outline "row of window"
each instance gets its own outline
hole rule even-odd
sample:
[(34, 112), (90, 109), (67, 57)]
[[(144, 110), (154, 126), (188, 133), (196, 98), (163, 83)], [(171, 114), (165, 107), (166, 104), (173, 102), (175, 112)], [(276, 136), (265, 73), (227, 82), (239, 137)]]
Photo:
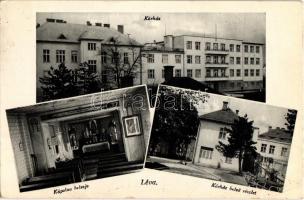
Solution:
[[(239, 69), (230, 69), (230, 77), (234, 77), (236, 75), (236, 77), (240, 77), (241, 75), (241, 70)], [(260, 76), (260, 69), (255, 69), (257, 70), (251, 69), (250, 68), (250, 76)], [(244, 72), (244, 76), (247, 77), (249, 76), (249, 70), (247, 69), (245, 69)], [(236, 70), (236, 73), (235, 72)]]
[[(250, 60), (250, 65), (255, 65), (253, 64), (259, 65), (260, 63), (260, 58), (255, 58), (251, 57)], [(246, 57), (244, 59), (244, 64), (247, 65), (249, 64), (249, 59), (250, 58)], [(230, 57), (230, 64), (235, 64), (235, 59), (234, 57)], [(240, 64), (241, 62), (241, 61), (240, 57), (236, 57), (236, 64)]]
[[(279, 154), (283, 157), (287, 157), (288, 155), (288, 149), (286, 147), (282, 147), (281, 150), (281, 154)], [(268, 153), (270, 154), (274, 154), (276, 147), (273, 145), (269, 145), (269, 148)], [(267, 144), (262, 144), (261, 146), (261, 150), (260, 150), (261, 152), (266, 153), (267, 149), (268, 144), (267, 146)]]
[[(206, 69), (206, 77), (227, 77), (226, 74), (226, 69)], [(234, 77), (235, 75), (238, 77), (242, 76), (241, 75), (241, 69), (230, 69), (230, 77)], [(148, 79), (154, 79), (155, 77), (155, 70), (153, 69), (148, 69)], [(250, 68), (250, 76), (260, 76), (260, 70), (258, 69), (255, 70)], [(201, 69), (195, 69), (195, 78), (201, 78)], [(193, 77), (193, 69), (187, 69), (187, 77)], [(175, 69), (175, 77), (181, 77), (181, 70), (179, 69)], [(244, 75), (247, 76), (249, 75), (248, 73), (248, 69), (245, 69), (244, 71)], [(162, 78), (164, 78), (164, 70), (162, 70)]]
[[(66, 50), (56, 50), (56, 63), (62, 63), (66, 61)], [(45, 63), (49, 63), (50, 61), (50, 50), (48, 49), (43, 49), (43, 62)], [(78, 61), (78, 51), (74, 50), (72, 50), (71, 53), (71, 62), (73, 63), (77, 63)], [(101, 55), (101, 63), (104, 64), (108, 62), (107, 60), (108, 56), (106, 53), (107, 52), (102, 52)], [(129, 55), (126, 51), (124, 54), (123, 52), (123, 62), (124, 64), (128, 64), (129, 62)], [(109, 57), (113, 58), (111, 60), (112, 64), (114, 64), (116, 59), (119, 59), (119, 55), (113, 54), (114, 55)]]
[[(154, 55), (155, 54), (148, 54), (147, 57), (147, 62), (149, 63), (153, 63), (155, 62)], [(162, 63), (167, 64), (168, 64), (168, 56), (170, 55), (166, 54), (162, 54)], [(175, 63), (181, 63), (181, 55), (177, 55), (179, 54), (175, 55)]]
[[(66, 58), (66, 51), (64, 50), (56, 50), (56, 63), (61, 63), (65, 62)], [(50, 50), (48, 49), (43, 49), (43, 62), (45, 63), (49, 63), (50, 61)], [(73, 63), (77, 63), (78, 61), (78, 51), (74, 50), (72, 50), (71, 53), (71, 62)]]
[[(199, 158), (210, 160), (212, 159), (213, 151), (213, 149), (202, 147), (201, 147), (200, 151)], [(232, 164), (232, 158), (228, 157), (225, 157), (225, 163), (230, 164)]]
[[(222, 43), (216, 43), (206, 42), (206, 50), (212, 50), (216, 51), (218, 50), (223, 51), (228, 51), (228, 50), (226, 50), (226, 44)], [(250, 53), (260, 53), (260, 46), (250, 45), (244, 45), (244, 52), (249, 52), (249, 47), (250, 49)], [(229, 51), (231, 52), (235, 52), (233, 51), (240, 52), (241, 50), (241, 45), (230, 44), (229, 46)], [(190, 50), (193, 49), (193, 42), (191, 41), (187, 41), (186, 44), (186, 49)], [(201, 43), (199, 42), (194, 42), (194, 49), (196, 50), (200, 50), (201, 48)]]

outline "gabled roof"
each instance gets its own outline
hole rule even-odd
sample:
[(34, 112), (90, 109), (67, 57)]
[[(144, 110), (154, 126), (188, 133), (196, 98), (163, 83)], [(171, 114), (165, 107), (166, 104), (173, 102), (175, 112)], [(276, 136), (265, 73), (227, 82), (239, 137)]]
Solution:
[(163, 84), (166, 85), (178, 87), (195, 90), (204, 91), (215, 94), (221, 94), (221, 93), (212, 88), (207, 86), (207, 85), (189, 77), (172, 77), (171, 79), (164, 82)]
[(224, 109), (216, 111), (202, 115), (199, 118), (202, 120), (204, 120), (216, 122), (227, 124), (229, 124), (229, 125), (234, 123), (234, 121), (238, 119), (238, 115), (235, 113), (229, 108), (222, 110)]
[(291, 143), (292, 139), (292, 134), (288, 131), (285, 129), (275, 128), (277, 129), (270, 129), (266, 132), (262, 134), (261, 133), (258, 137), (261, 139), (274, 140), (272, 141), (284, 142)]
[[(114, 37), (117, 41), (117, 44), (120, 45), (143, 46), (133, 39), (129, 38), (129, 36), (125, 35), (114, 29), (105, 27), (93, 26), (89, 26), (80, 24), (60, 23), (53, 23), (47, 22), (37, 28), (36, 33), (36, 41), (53, 42), (59, 42), (78, 43), (82, 40), (98, 40), (104, 43), (109, 43), (110, 39)], [(61, 34), (65, 36), (65, 39), (60, 39)]]

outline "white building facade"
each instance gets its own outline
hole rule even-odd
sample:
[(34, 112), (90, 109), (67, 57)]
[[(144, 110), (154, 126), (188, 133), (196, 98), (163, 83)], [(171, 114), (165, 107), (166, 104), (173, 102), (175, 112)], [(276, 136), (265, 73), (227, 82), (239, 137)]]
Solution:
[[(182, 66), (179, 65), (175, 67), (178, 69), (182, 68), (182, 77), (190, 77), (198, 81), (207, 83), (211, 87), (220, 91), (225, 92), (259, 90), (263, 89), (263, 84), (264, 50), (264, 44), (256, 43), (249, 43), (241, 40), (222, 38), (218, 38), (201, 36), (181, 35), (182, 36), (165, 35), (163, 43), (158, 43), (166, 49), (184, 51)], [(158, 72), (154, 76), (154, 83), (162, 83), (160, 70), (154, 70)], [(159, 65), (156, 67), (163, 69), (164, 63), (154, 63)], [(167, 63), (167, 65), (176, 66), (175, 62)], [(144, 69), (149, 68), (149, 65), (143, 65)], [(155, 56), (160, 52), (154, 52)]]
[(36, 61), (37, 69), (36, 74), (37, 96), (42, 96), (41, 85), (38, 78), (47, 76), (51, 66), (56, 69), (60, 63), (64, 63), (69, 69), (75, 69), (79, 68), (80, 63), (87, 62), (90, 71), (99, 74), (100, 78), (111, 78), (116, 79), (117, 78), (115, 74), (111, 77), (107, 74), (107, 76), (102, 76), (106, 70), (114, 66), (113, 56), (110, 52), (114, 50), (119, 53), (118, 58), (122, 66), (121, 68), (126, 68), (136, 62), (132, 75), (134, 76), (134, 85), (138, 85), (142, 83), (141, 78), (141, 61), (140, 56), (142, 45), (132, 39), (127, 35), (123, 34), (123, 26), (119, 24), (117, 30), (110, 28), (108, 24), (104, 24), (103, 28), (99, 22), (95, 26), (89, 23), (87, 25), (77, 24), (72, 24), (61, 21), (59, 22), (51, 22), (47, 18), (47, 22), (38, 27), (36, 33)]
[(262, 157), (262, 161), (261, 166), (264, 170), (260, 171), (262, 176), (267, 176), (270, 175), (264, 172), (270, 172), (272, 169), (278, 172), (278, 177), (284, 180), (286, 173), (291, 144), (292, 135), (284, 129), (279, 127), (275, 128), (269, 127), (269, 130), (265, 133), (259, 135), (257, 145), (257, 149), (259, 153)]
[[(199, 165), (228, 170), (238, 172), (239, 168), (239, 162), (238, 158), (232, 158), (226, 157), (220, 152), (215, 147), (221, 142), (228, 145), (228, 141), (229, 133), (224, 129), (226, 128), (231, 129), (231, 126), (238, 117), (238, 111), (232, 111), (228, 106), (228, 102), (223, 102), (223, 106), (222, 110), (216, 111), (200, 116), (200, 124), (198, 130), (198, 134), (196, 143), (194, 151), (193, 163)], [(256, 142), (259, 131), (258, 127), (254, 129), (252, 140)]]

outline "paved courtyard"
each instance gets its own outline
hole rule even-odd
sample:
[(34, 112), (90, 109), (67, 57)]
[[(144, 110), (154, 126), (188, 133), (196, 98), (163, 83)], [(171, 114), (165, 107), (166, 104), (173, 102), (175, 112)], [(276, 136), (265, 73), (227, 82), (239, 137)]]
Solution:
[(239, 175), (238, 173), (225, 170), (221, 169), (212, 168), (208, 167), (195, 165), (190, 162), (182, 162), (179, 160), (170, 159), (158, 157), (150, 156), (147, 160), (146, 167), (149, 168), (158, 169), (164, 171), (176, 173), (186, 175), (203, 178), (220, 181), (226, 182), (243, 185), (247, 185), (247, 182), (246, 182), (244, 177)]

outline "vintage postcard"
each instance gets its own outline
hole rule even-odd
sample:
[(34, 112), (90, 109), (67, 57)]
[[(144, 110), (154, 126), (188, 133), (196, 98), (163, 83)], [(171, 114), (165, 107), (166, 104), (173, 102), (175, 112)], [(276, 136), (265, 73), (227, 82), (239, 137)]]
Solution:
[[(160, 85), (157, 93), (154, 118), (149, 145), (148, 156), (145, 166), (148, 168), (219, 181), (226, 182), (279, 192), (283, 191), (289, 157), (297, 114), (297, 110), (278, 107), (246, 100), (241, 100), (236, 98), (168, 86)], [(211, 187), (221, 188), (227, 187), (215, 182)]]
[[(24, 192), (34, 190), (97, 179), (129, 173), (137, 171), (143, 168), (144, 161), (150, 129), (150, 110), (147, 90), (145, 86), (139, 86), (137, 87), (120, 89), (109, 92), (95, 93), (91, 95), (82, 96), (23, 107), (15, 108), (7, 110), (7, 117), (17, 171), (20, 192)], [(63, 192), (61, 189), (54, 189), (54, 194), (59, 194)], [(82, 185), (82, 187), (88, 187), (88, 185)]]
[[(302, 152), (303, 95), (302, 62), (302, 3), (296, 1), (189, 1), (0, 1), (0, 109), (1, 155), (0, 176), (1, 196), (8, 198), (159, 198), (189, 198), (280, 199), (298, 199), (302, 197), (303, 177)], [(152, 127), (154, 110), (136, 112), (116, 100), (125, 90), (127, 94), (144, 93), (147, 89), (148, 95), (135, 98), (135, 106), (141, 105), (142, 99), (145, 107), (157, 105), (157, 91), (159, 84), (193, 91), (194, 94), (209, 94), (210, 98), (220, 95), (216, 102), (207, 112), (199, 112), (199, 116), (218, 111), (225, 105), (243, 118), (245, 111), (254, 128), (253, 146), (258, 155), (254, 163), (249, 155), (239, 163), (238, 158), (220, 148), (216, 148), (218, 141), (227, 142), (231, 123), (214, 132), (212, 143), (205, 142), (203, 120), (196, 126), (191, 113), (185, 115), (189, 129), (177, 134), (202, 130), (195, 142), (193, 136), (188, 146), (192, 146), (186, 160), (178, 159), (178, 166), (184, 166), (182, 173), (171, 173), (173, 168), (161, 170), (143, 168), (145, 161), (153, 167), (165, 165), (162, 160), (169, 159), (161, 156), (169, 150), (164, 143), (148, 150), (150, 133), (146, 127)], [(269, 130), (285, 132), (277, 127), (288, 129), (283, 116), (289, 112), (283, 107), (297, 110), (297, 119), (292, 138), (284, 138), (284, 146), (277, 146), (278, 141), (262, 135)], [(264, 107), (268, 109), (275, 108), (273, 117), (264, 118), (267, 125), (259, 123), (257, 111)], [(97, 94), (103, 94), (109, 100), (101, 104), (88, 101)], [(205, 174), (199, 170), (187, 171), (190, 166), (200, 169), (209, 168)], [(178, 155), (182, 157), (185, 146), (181, 145), (176, 150)], [(278, 168), (275, 155), (282, 158), (282, 168)], [(167, 122), (160, 120), (159, 126)], [(266, 111), (261, 111), (260, 115), (265, 115)], [(180, 116), (181, 112), (170, 117)], [(276, 123), (281, 118), (283, 123)], [(152, 142), (156, 130), (151, 137)], [(268, 104), (254, 104), (260, 102)]]

